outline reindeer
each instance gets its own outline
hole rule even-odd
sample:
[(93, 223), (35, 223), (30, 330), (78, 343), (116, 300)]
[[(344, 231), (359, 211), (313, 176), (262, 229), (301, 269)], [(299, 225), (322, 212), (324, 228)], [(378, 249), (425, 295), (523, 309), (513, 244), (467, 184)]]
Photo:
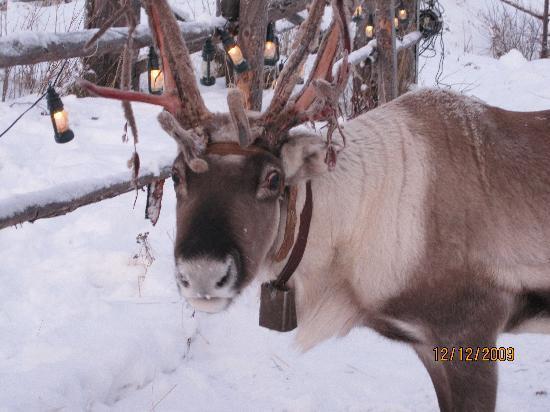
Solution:
[[(104, 88), (83, 81), (83, 86), (96, 95), (128, 101), (144, 101), (165, 107), (158, 119), (162, 127), (177, 143), (180, 151), (173, 165), (173, 178), (177, 201), (177, 232), (174, 249), (176, 281), (182, 296), (196, 309), (212, 313), (224, 310), (254, 278), (272, 279), (292, 258), (297, 269), (287, 285), (296, 292), (299, 345), (305, 350), (330, 337), (346, 335), (353, 327), (368, 326), (386, 337), (410, 344), (431, 376), (441, 411), (490, 411), (495, 409), (497, 386), (497, 364), (491, 361), (455, 359), (444, 362), (434, 360), (434, 347), (490, 348), (501, 332), (550, 332), (550, 111), (523, 113), (506, 111), (448, 91), (424, 90), (410, 93), (345, 123), (346, 146), (334, 166), (335, 152), (329, 136), (334, 132), (337, 97), (347, 82), (348, 66), (345, 56), (351, 44), (342, 0), (335, 2), (333, 20), (321, 44), (311, 76), (301, 90), (293, 95), (298, 73), (321, 19), (326, 0), (313, 0), (307, 20), (300, 27), (294, 51), (281, 74), (268, 108), (262, 114), (245, 110), (242, 96), (236, 88), (228, 92), (229, 115), (209, 112), (199, 93), (188, 50), (166, 1), (146, 0), (144, 4), (164, 68), (165, 90), (161, 97)], [(291, 129), (303, 123), (328, 119), (327, 143), (309, 129)], [(336, 78), (332, 80), (331, 67), (342, 43), (345, 58)], [(299, 242), (304, 246), (299, 258), (287, 255)], [(304, 225), (308, 243), (299, 236)], [(303, 209), (299, 219), (295, 209)]]

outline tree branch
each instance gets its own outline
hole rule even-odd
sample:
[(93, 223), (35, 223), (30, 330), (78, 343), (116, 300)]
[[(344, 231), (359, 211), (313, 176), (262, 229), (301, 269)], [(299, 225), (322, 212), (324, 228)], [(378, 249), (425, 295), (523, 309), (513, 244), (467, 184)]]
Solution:
[[(377, 48), (377, 43), (376, 39), (373, 39), (364, 46), (350, 53), (348, 57), (348, 62), (353, 65), (357, 65), (366, 60)], [(396, 41), (396, 50), (398, 51), (415, 46), (422, 38), (422, 34), (418, 31), (414, 31), (404, 36), (403, 39)], [(333, 66), (332, 71), (333, 75), (337, 74), (339, 68), (343, 61), (343, 59), (339, 59)]]
[[(19, 33), (0, 37), (0, 68), (50, 61), (110, 53), (122, 51), (127, 42), (128, 28), (110, 28), (98, 42), (96, 47), (91, 51), (85, 51), (84, 46), (93, 36), (98, 29), (91, 29), (66, 33)], [(225, 23), (225, 19), (213, 17), (207, 22), (186, 22), (178, 23), (191, 54), (201, 50), (206, 38), (210, 36), (216, 27), (222, 27)], [(292, 1), (288, 0), (271, 0), (268, 7), (268, 21), (275, 21), (292, 15), (306, 8), (307, 0)], [(151, 34), (147, 24), (141, 24), (135, 27), (133, 48), (141, 48), (153, 45)]]
[(500, 0), (500, 1), (529, 15), (538, 19), (543, 20), (543, 16), (533, 11), (515, 3), (509, 0)]

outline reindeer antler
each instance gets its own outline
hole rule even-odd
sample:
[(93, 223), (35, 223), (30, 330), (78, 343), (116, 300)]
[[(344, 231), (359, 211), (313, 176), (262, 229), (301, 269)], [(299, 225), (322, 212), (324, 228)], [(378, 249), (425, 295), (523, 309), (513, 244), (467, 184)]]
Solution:
[[(289, 98), (297, 82), (297, 69), (304, 63), (307, 56), (308, 46), (316, 32), (323, 14), (325, 1), (321, 0), (315, 0), (310, 9), (310, 13), (306, 21), (302, 25), (296, 40), (295, 49), (279, 78), (270, 107), (264, 113), (260, 121), (265, 129), (265, 136), (271, 145), (276, 145), (291, 128), (310, 121), (328, 120), (332, 123), (336, 122), (338, 96), (343, 92), (349, 75), (349, 66), (347, 62), (347, 55), (350, 51), (351, 42), (347, 24), (346, 13), (343, 0), (337, 0), (333, 2), (333, 20), (321, 43), (314, 66), (306, 83), (300, 92), (295, 97)], [(339, 50), (340, 39), (343, 39), (344, 58), (335, 83), (332, 83), (332, 69), (333, 63)]]
[[(159, 119), (163, 128), (176, 139), (187, 161), (196, 171), (205, 170), (206, 166), (198, 160), (208, 143), (226, 139), (224, 123), (231, 123), (242, 146), (251, 145), (257, 137), (265, 139), (270, 147), (276, 147), (292, 127), (310, 121), (327, 119), (330, 123), (328, 138), (330, 150), (330, 136), (337, 126), (338, 98), (346, 84), (348, 76), (347, 54), (351, 43), (348, 30), (344, 0), (333, 0), (333, 20), (320, 46), (312, 72), (304, 87), (296, 96), (290, 97), (298, 80), (298, 68), (304, 64), (311, 44), (320, 26), (326, 0), (314, 0), (309, 9), (309, 16), (302, 24), (295, 41), (294, 50), (279, 77), (272, 101), (263, 114), (246, 112), (242, 97), (237, 90), (228, 92), (229, 116), (212, 114), (208, 111), (200, 94), (193, 70), (190, 56), (172, 11), (166, 0), (141, 0), (148, 14), (152, 33), (162, 59), (164, 75), (164, 91), (160, 96), (96, 86), (82, 80), (81, 85), (95, 95), (126, 101), (144, 102), (162, 106), (170, 115), (162, 115)], [(337, 78), (333, 81), (331, 69), (340, 47), (340, 39), (343, 39), (344, 62), (340, 67)]]

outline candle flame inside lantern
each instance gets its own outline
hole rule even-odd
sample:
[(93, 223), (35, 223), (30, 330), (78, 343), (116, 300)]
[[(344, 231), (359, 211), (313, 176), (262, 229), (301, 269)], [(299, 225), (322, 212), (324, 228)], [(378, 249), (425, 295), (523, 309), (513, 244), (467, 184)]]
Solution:
[(234, 65), (238, 65), (242, 63), (244, 59), (244, 58), (240, 49), (238, 46), (234, 46), (228, 50), (228, 53)]
[(265, 43), (264, 52), (264, 58), (267, 59), (274, 59), (276, 54), (276, 45), (274, 42), (270, 41), (266, 41)]
[(164, 82), (164, 78), (163, 73), (160, 69), (151, 69), (150, 72), (150, 79), (151, 89), (153, 92), (157, 92), (162, 91)]
[(65, 132), (69, 129), (69, 125), (68, 114), (65, 110), (61, 110), (54, 113), (53, 112), (53, 116), (55, 123), (57, 131), (60, 134)]

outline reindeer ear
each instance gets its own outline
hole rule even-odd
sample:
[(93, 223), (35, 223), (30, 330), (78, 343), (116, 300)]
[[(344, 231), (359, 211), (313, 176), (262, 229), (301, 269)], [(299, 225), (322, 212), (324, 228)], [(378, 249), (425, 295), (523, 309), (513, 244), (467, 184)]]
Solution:
[(328, 171), (328, 167), (325, 162), (326, 150), (326, 145), (319, 136), (309, 135), (292, 136), (291, 139), (282, 146), (281, 151), (281, 156), (287, 184), (293, 185), (305, 180), (311, 179)]

